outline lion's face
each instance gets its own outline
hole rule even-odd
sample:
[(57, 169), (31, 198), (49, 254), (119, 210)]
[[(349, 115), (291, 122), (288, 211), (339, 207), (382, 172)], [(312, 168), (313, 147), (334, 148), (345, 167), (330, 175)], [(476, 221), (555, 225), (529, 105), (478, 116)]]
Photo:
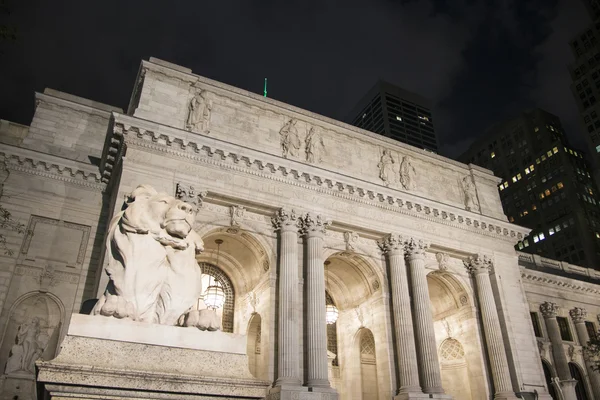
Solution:
[(158, 193), (155, 191), (144, 191), (141, 193), (136, 193), (135, 200), (126, 208), (125, 215), (129, 224), (135, 227), (150, 231), (157, 231), (163, 228), (170, 235), (182, 239), (186, 238), (192, 229), (197, 211), (193, 206), (164, 193)]

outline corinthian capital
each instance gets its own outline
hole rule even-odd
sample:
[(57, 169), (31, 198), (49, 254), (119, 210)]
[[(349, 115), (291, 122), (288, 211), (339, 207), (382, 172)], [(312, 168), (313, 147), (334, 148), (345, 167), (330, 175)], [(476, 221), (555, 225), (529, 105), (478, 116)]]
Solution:
[(393, 251), (404, 251), (404, 246), (405, 242), (403, 237), (399, 234), (392, 233), (377, 241), (378, 246), (383, 253), (386, 254)]
[(331, 225), (331, 221), (325, 220), (320, 214), (310, 213), (310, 212), (300, 217), (300, 224), (302, 232), (308, 236), (315, 235), (321, 235), (325, 234), (327, 228)]
[(580, 323), (584, 322), (587, 316), (587, 312), (584, 308), (576, 307), (569, 311), (569, 313), (574, 323)]
[(300, 217), (294, 209), (283, 208), (279, 209), (274, 217), (272, 217), (272, 223), (275, 229), (283, 231), (296, 230), (299, 228)]
[(479, 274), (489, 274), (493, 268), (493, 264), (491, 260), (486, 255), (477, 254), (470, 257), (464, 261), (465, 267), (467, 268), (468, 272), (474, 275)]
[(552, 318), (556, 317), (557, 313), (558, 313), (559, 307), (556, 303), (549, 302), (545, 302), (540, 305), (540, 310), (542, 314), (545, 318)]
[(419, 257), (424, 257), (426, 249), (429, 247), (429, 243), (421, 239), (409, 238), (405, 243), (406, 256), (410, 258)]

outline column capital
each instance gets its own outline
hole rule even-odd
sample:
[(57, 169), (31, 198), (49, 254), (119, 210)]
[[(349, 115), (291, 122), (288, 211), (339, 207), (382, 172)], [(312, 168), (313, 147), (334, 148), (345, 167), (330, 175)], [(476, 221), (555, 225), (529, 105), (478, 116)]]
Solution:
[(587, 311), (583, 308), (579, 307), (575, 307), (569, 311), (569, 313), (574, 323), (584, 323), (587, 316)]
[(540, 310), (542, 314), (545, 318), (555, 318), (557, 315), (559, 308), (559, 306), (555, 303), (550, 302), (546, 301), (540, 305)]
[(480, 254), (475, 254), (463, 262), (468, 272), (473, 275), (484, 274), (488, 274), (492, 271), (493, 265), (492, 260), (488, 257), (484, 255)]
[(383, 238), (377, 241), (378, 246), (382, 252), (382, 253), (387, 254), (396, 251), (400, 251), (404, 254), (405, 241), (401, 234), (394, 233), (390, 233)]
[(406, 256), (410, 258), (424, 258), (425, 252), (428, 247), (429, 247), (429, 243), (421, 239), (416, 239), (412, 237), (405, 241), (405, 246)]
[(319, 214), (309, 212), (303, 215), (299, 218), (301, 231), (304, 235), (311, 236), (324, 235), (327, 228), (331, 225), (331, 221), (327, 220)]
[(297, 231), (299, 227), (300, 215), (294, 209), (284, 208), (280, 208), (276, 213), (271, 220), (275, 230), (288, 231)]

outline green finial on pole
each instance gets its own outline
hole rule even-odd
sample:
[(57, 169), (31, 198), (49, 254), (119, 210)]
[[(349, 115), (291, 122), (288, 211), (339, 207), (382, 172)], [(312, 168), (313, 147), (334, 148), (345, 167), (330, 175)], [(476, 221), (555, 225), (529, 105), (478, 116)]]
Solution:
[(265, 78), (264, 81), (264, 97), (267, 97), (267, 78)]

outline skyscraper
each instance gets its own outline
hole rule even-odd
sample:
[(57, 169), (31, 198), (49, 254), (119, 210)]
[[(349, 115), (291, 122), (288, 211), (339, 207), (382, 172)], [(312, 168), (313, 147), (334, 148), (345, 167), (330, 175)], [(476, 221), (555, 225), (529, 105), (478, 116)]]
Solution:
[(594, 176), (596, 180), (596, 185), (600, 187), (600, 81), (600, 49), (597, 44), (600, 37), (600, 9), (598, 0), (586, 0), (584, 2), (593, 22), (580, 33), (570, 41), (570, 46), (575, 59), (569, 66), (569, 71), (572, 81), (571, 88), (576, 101), (584, 128), (584, 135)]
[(558, 117), (539, 109), (534, 109), (492, 127), (458, 159), (463, 162), (473, 163), (491, 170), (503, 180), (499, 186), (500, 195), (504, 210), (510, 221), (532, 229), (531, 234), (516, 245), (519, 250), (597, 269), (600, 258), (600, 214), (598, 210), (599, 198), (590, 171), (582, 153), (569, 145)]
[(381, 80), (358, 102), (345, 121), (353, 125), (420, 148), (436, 152), (438, 148), (437, 138), (435, 134), (431, 112), (431, 106), (428, 100), (416, 94), (407, 91), (389, 83)]

